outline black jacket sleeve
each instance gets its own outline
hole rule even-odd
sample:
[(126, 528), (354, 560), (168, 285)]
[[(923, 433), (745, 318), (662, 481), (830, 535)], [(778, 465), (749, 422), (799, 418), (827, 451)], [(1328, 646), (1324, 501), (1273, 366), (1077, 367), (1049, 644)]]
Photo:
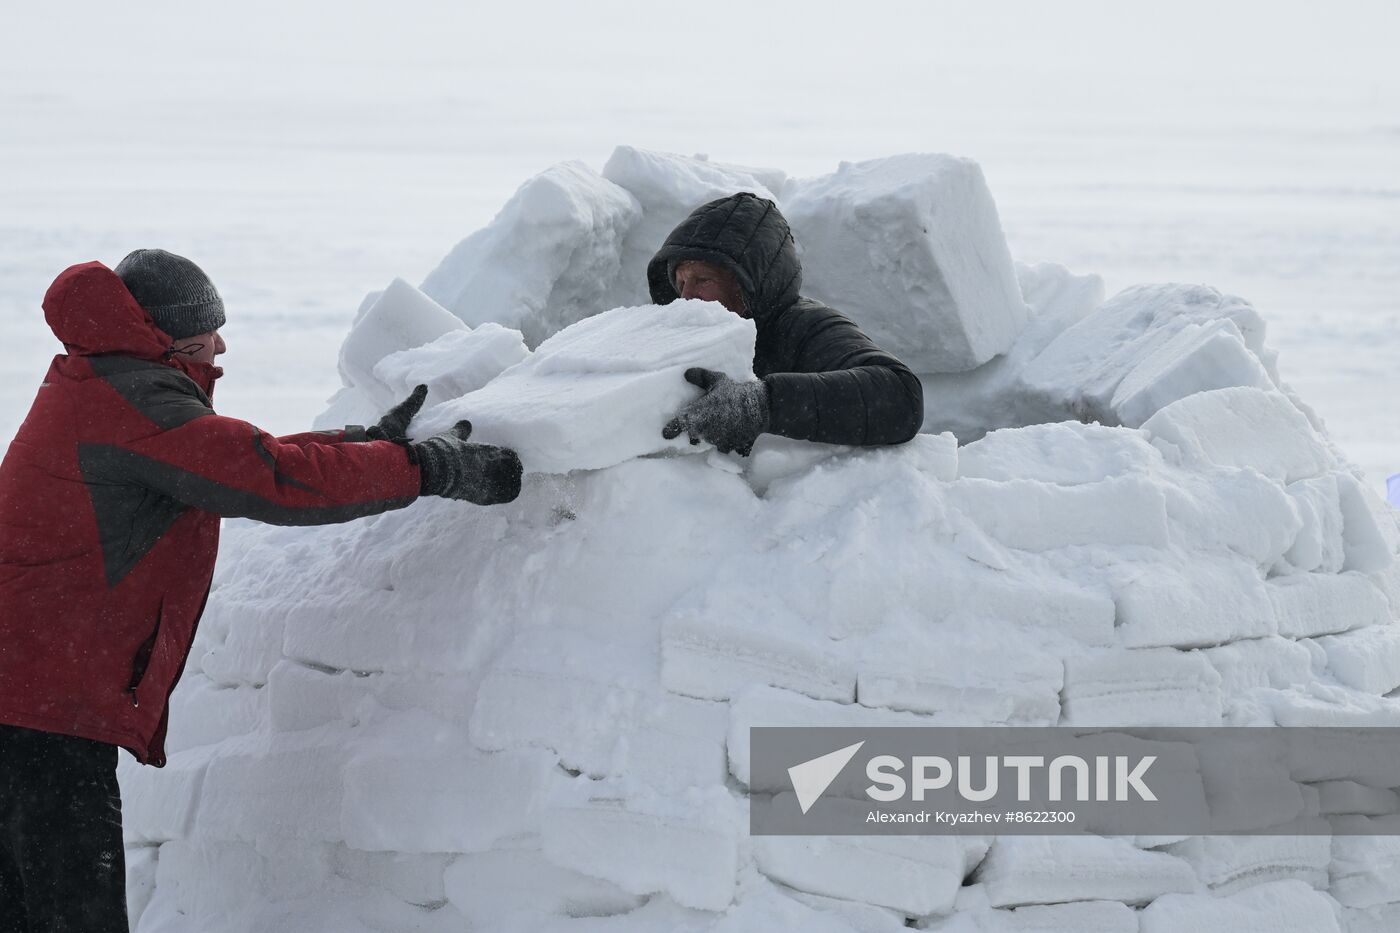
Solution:
[(859, 446), (905, 443), (917, 434), (923, 422), (923, 396), (921, 382), (901, 361), (878, 347), (856, 324), (833, 309), (812, 301), (801, 300), (760, 331), (755, 366), (769, 388), (770, 433), (805, 440)]

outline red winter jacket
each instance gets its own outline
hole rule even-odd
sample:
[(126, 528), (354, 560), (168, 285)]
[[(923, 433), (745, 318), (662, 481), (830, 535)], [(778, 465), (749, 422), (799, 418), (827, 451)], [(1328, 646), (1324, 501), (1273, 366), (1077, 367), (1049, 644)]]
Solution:
[(274, 437), (245, 422), (213, 413), (209, 395), (221, 369), (167, 355), (172, 340), (155, 326), (113, 271), (96, 262), (71, 267), (59, 276), (44, 297), (46, 319), (69, 353), (55, 357), (25, 421), (0, 465), (0, 723), (92, 739), (126, 747), (143, 763), (163, 765), (168, 699), (182, 671), (210, 587), (222, 515), (290, 525), (340, 522), (405, 506), (419, 495), (419, 470), (394, 442), (355, 442), (341, 432)]

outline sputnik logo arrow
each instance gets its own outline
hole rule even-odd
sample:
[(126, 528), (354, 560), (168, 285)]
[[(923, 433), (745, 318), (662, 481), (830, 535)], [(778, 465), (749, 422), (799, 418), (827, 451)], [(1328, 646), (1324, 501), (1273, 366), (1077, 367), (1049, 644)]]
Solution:
[(807, 813), (863, 745), (863, 741), (790, 767), (788, 773), (803, 815)]

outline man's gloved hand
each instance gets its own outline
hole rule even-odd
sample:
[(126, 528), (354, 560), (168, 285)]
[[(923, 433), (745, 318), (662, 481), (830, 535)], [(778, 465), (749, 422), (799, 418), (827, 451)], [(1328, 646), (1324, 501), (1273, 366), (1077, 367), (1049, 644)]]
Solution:
[(762, 380), (738, 382), (721, 373), (697, 367), (688, 369), (684, 375), (686, 380), (704, 390), (704, 394), (687, 405), (663, 429), (663, 438), (670, 440), (685, 432), (693, 445), (703, 440), (711, 443), (722, 453), (736, 452), (747, 457), (758, 436), (768, 429), (769, 421), (768, 394), (766, 385)]
[(516, 452), (507, 448), (466, 442), (472, 430), (470, 422), (463, 420), (447, 431), (409, 445), (412, 457), (420, 468), (420, 494), (467, 500), (481, 506), (510, 502), (518, 496), (521, 488), (522, 464)]
[(407, 430), (410, 424), (424, 403), (428, 391), (426, 385), (420, 383), (406, 399), (393, 407), (374, 425), (367, 428), (365, 433), (370, 440), (388, 440), (401, 444), (408, 443)]

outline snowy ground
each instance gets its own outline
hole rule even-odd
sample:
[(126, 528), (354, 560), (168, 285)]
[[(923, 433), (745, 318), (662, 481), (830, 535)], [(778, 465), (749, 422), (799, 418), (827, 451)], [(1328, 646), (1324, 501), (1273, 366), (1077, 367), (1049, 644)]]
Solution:
[(360, 297), (399, 274), (416, 283), (459, 238), (483, 225), (525, 177), (564, 158), (599, 166), (618, 142), (780, 167), (799, 176), (829, 172), (837, 161), (909, 151), (944, 151), (975, 158), (984, 168), (1017, 260), (1051, 260), (1105, 276), (1110, 292), (1139, 281), (1204, 282), (1248, 298), (1267, 317), (1285, 376), (1323, 414), (1333, 435), (1374, 481), (1400, 469), (1400, 379), (1391, 363), (1400, 342), (1400, 80), (1385, 48), (1399, 25), (1393, 3), (1346, 2), (1319, 13), (1309, 4), (1171, 4), (1171, 11), (1106, 4), (860, 4), (764, 6), (708, 3), (694, 11), (617, 0), (566, 8), (526, 2), (495, 10), (414, 2), (386, 17), (377, 5), (252, 2), (193, 15), (173, 1), (118, 8), (92, 2), (12, 5), (3, 14), (10, 46), (0, 61), (0, 314), (6, 338), (0, 357), (0, 436), (9, 439), (55, 346), (37, 309), (45, 286), (66, 264), (98, 257), (112, 265), (131, 248), (158, 245), (191, 255), (215, 276), (231, 308), (221, 408), (285, 432), (303, 426), (335, 388), (334, 352)]

